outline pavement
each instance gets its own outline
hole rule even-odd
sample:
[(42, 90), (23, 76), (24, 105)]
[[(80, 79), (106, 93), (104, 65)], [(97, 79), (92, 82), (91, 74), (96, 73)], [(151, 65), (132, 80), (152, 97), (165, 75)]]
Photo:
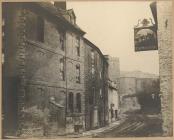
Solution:
[(117, 120), (117, 121), (110, 123), (112, 124), (107, 125), (107, 126), (92, 130), (86, 131), (83, 132), (79, 134), (75, 134), (67, 135), (64, 137), (71, 138), (77, 138), (86, 137), (84, 138), (98, 137), (96, 136), (103, 134), (101, 133), (106, 133), (112, 130), (117, 127), (123, 122), (124, 122), (124, 121), (123, 117), (121, 120)]

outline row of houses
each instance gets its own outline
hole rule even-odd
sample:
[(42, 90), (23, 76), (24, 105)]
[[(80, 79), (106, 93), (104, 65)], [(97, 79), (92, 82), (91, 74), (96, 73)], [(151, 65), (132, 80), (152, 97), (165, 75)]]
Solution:
[(119, 62), (118, 58), (114, 58), (104, 55), (97, 46), (84, 37), (85, 33), (76, 23), (76, 17), (73, 9), (66, 9), (66, 3), (60, 2), (53, 2), (55, 3), (45, 2), (40, 3), (36, 2), (14, 3), (4, 2), (2, 10), (3, 23), (2, 27), (3, 35), (3, 46), (2, 50), (3, 56), (3, 102), (3, 135), (35, 136), (62, 135), (70, 133), (77, 133), (97, 128), (102, 127), (116, 120), (118, 115), (118, 110), (119, 100), (118, 96), (119, 74)]

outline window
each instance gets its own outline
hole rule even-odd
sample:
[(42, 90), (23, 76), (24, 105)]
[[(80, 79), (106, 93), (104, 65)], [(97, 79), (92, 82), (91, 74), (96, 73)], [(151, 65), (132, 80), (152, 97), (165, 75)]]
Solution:
[(95, 56), (94, 51), (91, 51), (91, 55), (92, 63), (94, 63), (94, 60)]
[(74, 109), (73, 108), (74, 101), (73, 100), (74, 96), (73, 98), (73, 93), (69, 93), (68, 102), (68, 106), (71, 113), (73, 113)]
[(41, 42), (44, 42), (44, 22), (43, 17), (42, 19), (39, 15), (37, 18), (37, 40)]
[(104, 97), (102, 95), (102, 89), (100, 89), (100, 98)]
[(60, 46), (62, 51), (66, 50), (65, 49), (65, 32), (62, 31), (60, 34)]
[(76, 98), (76, 107), (78, 112), (80, 113), (81, 111), (81, 94), (79, 93), (77, 93)]
[(95, 72), (95, 70), (93, 64), (92, 67), (92, 71), (91, 69), (93, 76)]
[(92, 67), (91, 70), (93, 76), (95, 72), (94, 64), (95, 66), (95, 56), (94, 51), (91, 51), (91, 59)]
[(4, 40), (5, 32), (4, 34), (5, 30), (5, 19), (3, 17), (2, 22), (2, 36)]
[(72, 24), (75, 24), (75, 19), (71, 14), (70, 16), (70, 20)]
[(80, 83), (80, 65), (76, 65), (76, 83)]
[(102, 79), (102, 72), (100, 71), (99, 75), (100, 73), (100, 79)]
[(93, 100), (94, 105), (95, 104), (96, 98), (95, 87), (92, 88)]
[(64, 63), (64, 57), (60, 59), (60, 76), (61, 80), (65, 80), (65, 65), (64, 67), (65, 63), (64, 65), (65, 61)]
[(80, 56), (80, 38), (78, 37), (76, 37), (76, 39), (75, 43), (77, 56)]

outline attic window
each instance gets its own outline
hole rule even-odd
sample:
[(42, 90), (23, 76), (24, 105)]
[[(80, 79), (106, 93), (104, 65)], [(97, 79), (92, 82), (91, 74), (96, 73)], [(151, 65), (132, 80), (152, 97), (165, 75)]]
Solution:
[(71, 23), (74, 24), (75, 24), (75, 20), (73, 16), (71, 14), (70, 19)]

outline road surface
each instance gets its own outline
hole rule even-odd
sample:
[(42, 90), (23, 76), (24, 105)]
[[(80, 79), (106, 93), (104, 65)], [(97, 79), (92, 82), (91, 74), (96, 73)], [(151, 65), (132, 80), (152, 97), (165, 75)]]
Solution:
[(162, 121), (161, 120), (160, 115), (156, 114), (152, 115), (144, 114), (129, 114), (126, 120), (118, 126), (107, 132), (104, 132), (93, 137), (100, 137), (98, 138), (107, 137), (140, 137), (157, 136), (162, 136), (162, 130), (161, 125)]

